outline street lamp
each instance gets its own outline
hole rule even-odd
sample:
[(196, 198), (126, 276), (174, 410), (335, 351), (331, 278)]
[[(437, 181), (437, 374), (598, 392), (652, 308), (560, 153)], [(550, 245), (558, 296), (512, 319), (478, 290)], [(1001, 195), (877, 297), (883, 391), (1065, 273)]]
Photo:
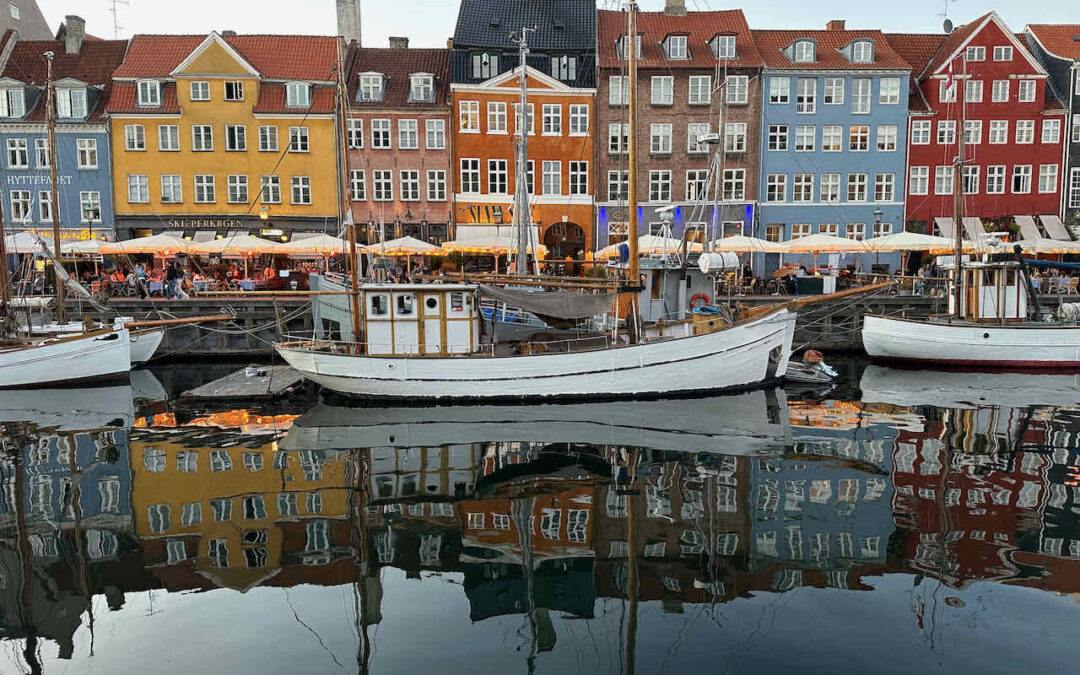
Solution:
[[(881, 223), (883, 214), (883, 210), (879, 206), (873, 211), (874, 219), (874, 231), (872, 232), (873, 238), (881, 235)], [(875, 266), (879, 265), (879, 251), (875, 250)]]

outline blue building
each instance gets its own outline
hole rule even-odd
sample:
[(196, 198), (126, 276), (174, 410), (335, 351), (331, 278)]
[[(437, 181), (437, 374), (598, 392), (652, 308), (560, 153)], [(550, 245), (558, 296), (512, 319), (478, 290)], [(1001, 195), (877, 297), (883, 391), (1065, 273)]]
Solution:
[[(752, 31), (764, 62), (759, 177), (759, 218), (755, 229), (757, 236), (779, 242), (819, 233), (861, 240), (903, 230), (904, 215), (906, 134), (910, 67), (889, 45), (881, 31), (846, 31), (842, 21), (833, 21), (825, 31)], [(828, 260), (829, 264), (872, 263), (875, 256), (847, 256), (842, 261)], [(900, 263), (899, 254), (883, 254), (876, 261), (893, 265)], [(778, 256), (772, 255), (767, 267), (776, 267)]]
[(46, 109), (47, 52), (52, 52), (56, 100), (58, 212), (64, 238), (113, 237), (114, 219), (110, 146), (107, 123), (102, 117), (109, 94), (111, 75), (124, 57), (127, 41), (86, 40), (84, 21), (70, 15), (55, 41), (20, 41), (15, 33), (7, 33), (2, 51), (11, 51), (0, 75), (0, 151), (4, 152), (0, 168), (5, 225), (12, 230), (52, 230), (51, 189)]

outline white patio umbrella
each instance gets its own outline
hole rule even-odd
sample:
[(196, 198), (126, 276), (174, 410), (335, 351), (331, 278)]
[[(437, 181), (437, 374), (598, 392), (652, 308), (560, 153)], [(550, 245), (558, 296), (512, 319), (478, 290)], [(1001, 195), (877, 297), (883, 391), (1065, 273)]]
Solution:
[[(9, 253), (42, 253), (43, 249), (38, 239), (31, 232), (19, 232), (10, 235), (6, 235), (4, 239), (5, 250)], [(47, 239), (46, 243), (51, 245), (51, 239)]]
[(188, 252), (194, 254), (213, 254), (243, 258), (245, 276), (248, 276), (248, 262), (250, 258), (265, 253), (281, 253), (282, 244), (277, 243), (247, 234), (238, 234), (204, 242), (195, 243), (189, 246)]
[(171, 256), (188, 251), (190, 244), (187, 240), (168, 234), (163, 233), (158, 235), (102, 244), (99, 248), (99, 253), (106, 255), (143, 254), (156, 254), (166, 256)]
[[(682, 243), (682, 239), (664, 237), (657, 235), (644, 235), (638, 238), (638, 247), (640, 255), (657, 255), (667, 253), (674, 254), (678, 252)], [(618, 257), (619, 246), (624, 242), (608, 246), (598, 252), (594, 258), (599, 260), (609, 259)], [(690, 243), (690, 252), (700, 252), (704, 249), (700, 243)]]
[(868, 252), (868, 248), (864, 242), (825, 234), (815, 234), (782, 243), (784, 253), (809, 253), (814, 254), (825, 253)]
[(347, 254), (349, 247), (349, 242), (344, 239), (324, 234), (319, 234), (314, 236), (278, 245), (277, 253), (293, 255), (318, 255), (326, 257)]
[(712, 247), (714, 251), (721, 252), (752, 253), (777, 253), (786, 252), (783, 244), (762, 239), (741, 235), (737, 235), (714, 241)]
[(921, 251), (952, 250), (954, 246), (954, 241), (947, 238), (906, 231), (869, 239), (864, 242), (868, 249), (874, 252), (909, 251)]
[(1006, 243), (1000, 248), (1001, 252), (1012, 252), (1014, 245), (1020, 245), (1022, 249), (1025, 253), (1063, 254), (1072, 253), (1080, 253), (1080, 242), (1076, 241), (1061, 241), (1042, 238), (1036, 239), (1029, 239)]

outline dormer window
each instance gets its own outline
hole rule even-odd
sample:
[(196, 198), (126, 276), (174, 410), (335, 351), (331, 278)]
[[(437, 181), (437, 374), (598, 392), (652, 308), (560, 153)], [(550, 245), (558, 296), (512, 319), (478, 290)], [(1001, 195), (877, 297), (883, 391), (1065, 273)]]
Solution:
[(433, 75), (425, 73), (415, 73), (410, 76), (410, 85), (409, 102), (433, 102), (434, 98), (434, 79)]
[(87, 117), (87, 92), (85, 88), (56, 88), (56, 94), (57, 116), (60, 118), (70, 118), (81, 119)]
[(473, 53), (471, 57), (472, 65), (472, 77), (475, 79), (487, 79), (499, 73), (499, 55), (485, 52), (480, 53)]
[(291, 82), (286, 85), (286, 107), (297, 108), (307, 108), (311, 106), (311, 87), (308, 83), (300, 82)]
[(712, 40), (711, 47), (715, 58), (720, 59), (732, 59), (736, 58), (736, 36), (732, 35), (718, 35)]
[(873, 43), (868, 40), (857, 40), (852, 45), (852, 63), (873, 63)]
[(25, 94), (22, 88), (9, 87), (0, 89), (0, 118), (21, 118), (26, 114), (25, 103)]
[(154, 107), (161, 107), (161, 87), (160, 82), (153, 80), (143, 80), (137, 82), (137, 103), (139, 106)]
[(793, 57), (793, 61), (797, 63), (811, 63), (815, 62), (815, 43), (809, 40), (802, 40), (794, 43)]
[[(629, 57), (625, 47), (626, 35), (617, 39), (616, 48), (617, 56), (621, 59)], [(635, 38), (635, 58), (642, 58), (642, 42), (641, 35), (637, 35)]]
[(384, 82), (384, 76), (380, 73), (369, 72), (360, 74), (360, 101), (365, 102), (378, 102), (383, 100)]
[(687, 36), (683, 35), (672, 35), (667, 38), (667, 54), (669, 59), (674, 60), (684, 60), (688, 58), (687, 43)]
[(570, 55), (564, 55), (562, 56), (555, 56), (551, 57), (551, 73), (553, 77), (562, 81), (575, 81), (577, 78), (577, 60), (576, 56)]

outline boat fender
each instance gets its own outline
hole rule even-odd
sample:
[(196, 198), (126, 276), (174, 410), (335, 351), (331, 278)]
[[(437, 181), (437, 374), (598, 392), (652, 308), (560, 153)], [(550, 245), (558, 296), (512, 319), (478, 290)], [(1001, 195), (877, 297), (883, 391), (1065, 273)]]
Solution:
[(711, 316), (721, 314), (722, 312), (721, 308), (709, 305), (703, 305), (705, 306), (696, 307), (691, 310), (692, 314)]
[(1060, 315), (1063, 320), (1073, 322), (1080, 320), (1080, 303), (1064, 303), (1059, 308)]
[[(711, 299), (707, 293), (698, 293), (692, 297), (689, 304), (692, 310), (702, 307), (709, 306), (711, 305)], [(695, 305), (697, 301), (701, 301), (701, 305)]]

